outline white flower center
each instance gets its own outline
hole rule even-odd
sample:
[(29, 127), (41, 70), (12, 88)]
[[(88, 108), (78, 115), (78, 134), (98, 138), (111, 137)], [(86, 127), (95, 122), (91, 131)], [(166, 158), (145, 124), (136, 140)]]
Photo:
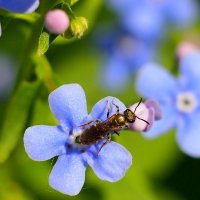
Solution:
[(182, 92), (177, 95), (176, 101), (176, 105), (179, 110), (183, 112), (187, 112), (186, 113), (194, 111), (196, 109), (197, 105), (198, 104), (197, 99), (193, 93), (191, 92)]
[(77, 143), (76, 139), (78, 139), (76, 138), (82, 134), (84, 130), (82, 129), (75, 129), (71, 135), (70, 136), (71, 143), (70, 146), (74, 148), (78, 149), (82, 152), (85, 152), (86, 148), (87, 150), (88, 145), (84, 145), (80, 143)]
[(83, 130), (77, 130), (79, 131), (75, 131), (70, 135), (71, 143), (74, 144), (78, 144), (76, 142), (76, 138), (82, 134)]

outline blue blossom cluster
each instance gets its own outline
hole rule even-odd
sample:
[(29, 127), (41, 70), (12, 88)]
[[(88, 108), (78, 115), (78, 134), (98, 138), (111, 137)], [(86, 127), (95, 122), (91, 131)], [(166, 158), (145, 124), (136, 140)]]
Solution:
[(140, 40), (135, 39), (128, 31), (123, 30), (120, 28), (113, 28), (103, 33), (101, 32), (102, 35), (105, 34), (105, 36), (101, 36), (97, 39), (99, 39), (100, 46), (104, 53), (105, 57), (103, 64), (103, 73), (101, 70), (100, 82), (107, 88), (113, 91), (119, 91), (124, 89), (134, 72), (136, 72), (140, 67), (142, 65), (147, 62), (152, 60), (155, 56), (154, 48), (154, 44), (148, 44)]
[(125, 0), (127, 1), (119, 0), (109, 0), (108, 2), (111, 8), (113, 8), (117, 13), (119, 17), (120, 23), (138, 39), (141, 39), (146, 42), (151, 41), (157, 41), (160, 39), (162, 39), (166, 32), (169, 27), (168, 25), (170, 24), (180, 28), (186, 27), (194, 23), (196, 19), (198, 10), (197, 5), (194, 0), (175, 0), (177, 1), (169, 0)]
[(148, 64), (141, 69), (138, 76), (137, 85), (138, 90), (143, 97), (152, 98), (158, 100), (161, 106), (163, 113), (163, 118), (155, 123), (151, 130), (144, 136), (151, 138), (158, 136), (164, 133), (173, 127), (176, 127), (177, 131), (177, 135), (176, 139), (181, 149), (187, 154), (194, 157), (200, 157), (200, 122), (199, 124), (200, 113), (200, 52), (193, 52), (195, 53), (190, 53), (183, 57), (180, 61), (180, 74), (178, 78), (174, 78), (170, 73), (157, 64), (154, 63)]
[(142, 65), (153, 60), (157, 59), (157, 49), (158, 43), (165, 37), (170, 24), (177, 28), (185, 28), (194, 23), (197, 15), (197, 6), (194, 0), (179, 0), (175, 1), (171, 0), (120, 0), (110, 0), (106, 3), (115, 11), (118, 16), (119, 25), (115, 29), (110, 32), (114, 33), (109, 35), (112, 37), (104, 37), (104, 40), (110, 45), (105, 47), (107, 49), (105, 61), (103, 64), (103, 74), (101, 79), (104, 85), (105, 85), (112, 90), (122, 90), (133, 75)]

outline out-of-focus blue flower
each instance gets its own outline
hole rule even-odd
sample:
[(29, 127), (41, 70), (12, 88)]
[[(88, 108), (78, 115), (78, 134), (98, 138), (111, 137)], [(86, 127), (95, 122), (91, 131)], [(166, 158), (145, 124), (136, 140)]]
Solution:
[(176, 0), (178, 1), (170, 0), (133, 0), (135, 1), (128, 0), (124, 1), (120, 0), (114, 1), (116, 0), (109, 0), (109, 5), (118, 13), (121, 24), (137, 38), (147, 41), (156, 41), (162, 38), (165, 34), (168, 23), (169, 24), (180, 27), (185, 27), (191, 24), (195, 21), (197, 14), (198, 9), (195, 0)]
[(153, 45), (147, 44), (141, 41), (134, 39), (134, 37), (126, 32), (120, 32), (112, 31), (113, 34), (109, 34), (99, 40), (103, 43), (103, 50), (105, 50), (105, 57), (101, 74), (100, 79), (101, 83), (108, 89), (118, 91), (122, 90), (136, 71), (140, 68), (143, 64), (152, 60), (155, 54)]
[(197, 16), (198, 10), (198, 6), (196, 0), (175, 0), (177, 1), (171, 0), (165, 0), (163, 4), (161, 12), (162, 11), (164, 11), (166, 21), (170, 22), (171, 24), (180, 27), (178, 28), (186, 27), (194, 23), (195, 20)]
[(176, 79), (172, 77), (169, 73), (159, 66), (155, 64), (148, 64), (142, 68), (139, 74), (137, 83), (137, 87), (141, 95), (146, 97), (155, 99), (159, 101), (163, 112), (163, 118), (159, 121), (155, 122), (154, 126), (152, 128), (145, 136), (150, 138), (155, 137), (167, 131), (173, 127), (177, 127), (177, 141), (183, 151), (187, 154), (194, 157), (200, 157), (200, 125), (199, 121), (200, 115), (200, 52), (188, 54), (181, 59), (180, 64), (180, 76)]
[(2, 101), (6, 99), (9, 95), (14, 85), (17, 70), (16, 69), (16, 65), (10, 56), (4, 53), (0, 53), (0, 101)]
[[(37, 9), (37, 8), (39, 4), (39, 0), (0, 0), (0, 8), (3, 9), (7, 10), (11, 12), (18, 13), (30, 13)], [(1, 34), (1, 24), (0, 26), (0, 36)]]
[(138, 2), (138, 0), (110, 0), (105, 2), (108, 4), (109, 8), (110, 7), (116, 11), (119, 15), (121, 15), (126, 12), (126, 10), (130, 8), (131, 7), (136, 6)]
[(0, 8), (7, 10), (11, 12), (20, 13), (28, 13), (33, 12), (37, 8), (39, 4), (39, 0), (10, 0), (8, 1), (4, 0), (0, 0)]
[(47, 160), (55, 156), (59, 156), (57, 161), (53, 168), (49, 178), (49, 182), (52, 187), (61, 192), (70, 195), (75, 195), (79, 193), (85, 181), (85, 171), (88, 164), (100, 179), (114, 182), (120, 179), (124, 176), (126, 171), (130, 166), (132, 162), (132, 158), (129, 152), (122, 146), (114, 142), (111, 142), (104, 146), (97, 157), (97, 154), (103, 141), (101, 141), (95, 145), (87, 146), (75, 143), (75, 138), (82, 133), (83, 129), (81, 129), (80, 125), (92, 119), (99, 119), (103, 121), (107, 119), (107, 105), (111, 107), (110, 115), (116, 113), (116, 108), (113, 103), (117, 104), (120, 108), (120, 112), (123, 112), (126, 108), (122, 102), (115, 98), (111, 97), (107, 97), (99, 101), (93, 108), (89, 116), (87, 110), (85, 94), (82, 88), (77, 84), (68, 84), (60, 87), (54, 91), (49, 96), (49, 102), (51, 110), (58, 120), (60, 124), (59, 126), (52, 126), (40, 125), (31, 127), (26, 130), (24, 137), (24, 142), (26, 151), (30, 157), (34, 160), (40, 161)]

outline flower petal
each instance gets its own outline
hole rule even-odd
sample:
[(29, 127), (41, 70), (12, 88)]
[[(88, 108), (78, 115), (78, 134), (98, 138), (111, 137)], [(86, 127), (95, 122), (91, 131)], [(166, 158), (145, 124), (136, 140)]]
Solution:
[(27, 129), (26, 130), (24, 137), (24, 141), (25, 149), (30, 158), (34, 160), (40, 161), (47, 160), (55, 156), (60, 155), (66, 152), (66, 150), (65, 146), (68, 139), (68, 133), (64, 133), (61, 129), (60, 127), (55, 126), (51, 126), (37, 125), (39, 126), (34, 126)]
[(7, 0), (9, 1), (5, 0), (0, 0), (0, 8), (5, 9), (11, 12), (24, 13), (29, 13), (34, 11), (35, 10), (36, 10), (39, 5), (39, 0)]
[(196, 157), (200, 157), (200, 124), (198, 119), (200, 118), (200, 113), (196, 113), (198, 114), (192, 114), (189, 116), (181, 118), (178, 123), (178, 129), (177, 140), (179, 145), (182, 150), (182, 151), (191, 156)]
[[(193, 23), (197, 17), (198, 10), (198, 6), (195, 1), (187, 0), (175, 0), (177, 1), (171, 0), (169, 0), (165, 2), (167, 2), (166, 11), (166, 15), (167, 19), (171, 21), (172, 23), (173, 24), (179, 27), (179, 28), (182, 27), (186, 28), (189, 25)], [(178, 13), (177, 11), (178, 9)]]
[(152, 64), (148, 64), (145, 66), (139, 71), (137, 83), (137, 88), (141, 95), (145, 97), (152, 98), (158, 100), (162, 98), (168, 97), (167, 98), (173, 94), (174, 96), (178, 89), (178, 86), (175, 80), (171, 75), (171, 74), (164, 70), (163, 68), (156, 64), (150, 63)]
[(66, 128), (72, 128), (77, 125), (81, 124), (83, 120), (87, 115), (87, 110), (86, 99), (85, 94), (81, 86), (77, 84), (68, 84), (60, 87), (53, 91), (49, 96), (49, 103), (51, 110), (59, 121), (62, 127)]
[(159, 135), (164, 133), (174, 126), (177, 118), (177, 114), (178, 114), (176, 110), (173, 105), (165, 103), (166, 104), (160, 104), (162, 111), (162, 118), (158, 121), (154, 121), (153, 125), (150, 130), (146, 133), (143, 135), (148, 138), (153, 138), (159, 136)]
[(144, 104), (149, 108), (153, 108), (155, 112), (155, 120), (160, 120), (162, 117), (162, 111), (160, 106), (158, 102), (152, 99), (148, 99)]
[(183, 86), (184, 84), (187, 89), (188, 87), (192, 89), (197, 87), (198, 88), (199, 88), (200, 80), (200, 52), (196, 52), (188, 54), (181, 59), (180, 64), (181, 75), (180, 79), (180, 81), (181, 79)]
[(130, 8), (124, 15), (122, 19), (122, 23), (124, 24), (125, 28), (131, 32), (138, 38), (142, 40), (148, 41), (157, 40), (161, 38), (164, 34), (163, 17), (161, 13), (156, 11), (158, 11), (155, 6), (143, 3), (140, 3), (133, 7), (133, 9)]
[(119, 106), (119, 112), (122, 113), (126, 110), (126, 106), (118, 99), (114, 97), (108, 96), (97, 102), (94, 106), (90, 114), (93, 119), (99, 119), (103, 121), (104, 121), (108, 118), (107, 117), (108, 108), (110, 108), (109, 117), (116, 113), (117, 109), (117, 107), (115, 105)]
[(80, 154), (72, 153), (73, 154), (59, 156), (58, 160), (54, 166), (49, 178), (49, 184), (55, 189), (65, 194), (72, 195), (70, 196), (76, 195), (79, 193), (84, 183), (85, 179), (85, 174), (86, 166), (81, 157)]
[(102, 76), (101, 77), (101, 82), (104, 86), (104, 88), (113, 91), (118, 91), (123, 90), (125, 86), (128, 82), (128, 78), (130, 74), (126, 64), (124, 60), (120, 59), (119, 56), (111, 55), (111, 56), (107, 61), (103, 70), (103, 72), (101, 72)]
[(90, 166), (91, 166), (95, 173), (100, 179), (105, 180), (112, 182), (114, 182), (119, 180), (123, 177), (130, 166), (131, 166), (132, 162), (132, 157), (130, 153), (122, 146), (114, 142), (111, 142), (104, 146), (97, 156), (97, 151), (99, 150), (100, 146), (98, 146), (98, 150), (93, 148), (93, 152), (89, 154), (88, 153), (87, 161)]
[(148, 121), (147, 119), (148, 123), (149, 123), (143, 131), (146, 132), (150, 130), (154, 122), (155, 118), (155, 110), (151, 107), (150, 109), (149, 107), (149, 112)]

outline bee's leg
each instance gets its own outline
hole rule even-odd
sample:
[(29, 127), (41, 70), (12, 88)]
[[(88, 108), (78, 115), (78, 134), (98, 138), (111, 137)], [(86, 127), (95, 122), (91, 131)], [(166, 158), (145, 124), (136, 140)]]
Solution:
[(113, 132), (118, 135), (119, 137), (120, 135), (120, 133), (116, 131)]
[(116, 108), (117, 109), (116, 113), (119, 113), (119, 106), (112, 102), (112, 103)]
[(98, 152), (97, 155), (98, 156), (103, 147), (111, 141), (111, 133), (108, 133), (107, 136), (107, 138), (105, 142), (103, 143)]
[[(107, 118), (109, 118), (110, 111), (110, 107), (107, 99), (107, 110), (108, 108), (107, 114)], [(117, 110), (116, 112), (118, 115), (119, 111), (119, 106), (115, 104), (114, 104), (113, 100), (112, 103), (116, 108)]]
[(102, 121), (98, 119), (94, 119), (94, 120), (89, 121), (85, 123), (78, 126), (79, 127), (85, 126), (91, 124), (93, 122), (99, 123), (102, 122)]
[(109, 117), (110, 111), (110, 107), (107, 99), (107, 120)]

